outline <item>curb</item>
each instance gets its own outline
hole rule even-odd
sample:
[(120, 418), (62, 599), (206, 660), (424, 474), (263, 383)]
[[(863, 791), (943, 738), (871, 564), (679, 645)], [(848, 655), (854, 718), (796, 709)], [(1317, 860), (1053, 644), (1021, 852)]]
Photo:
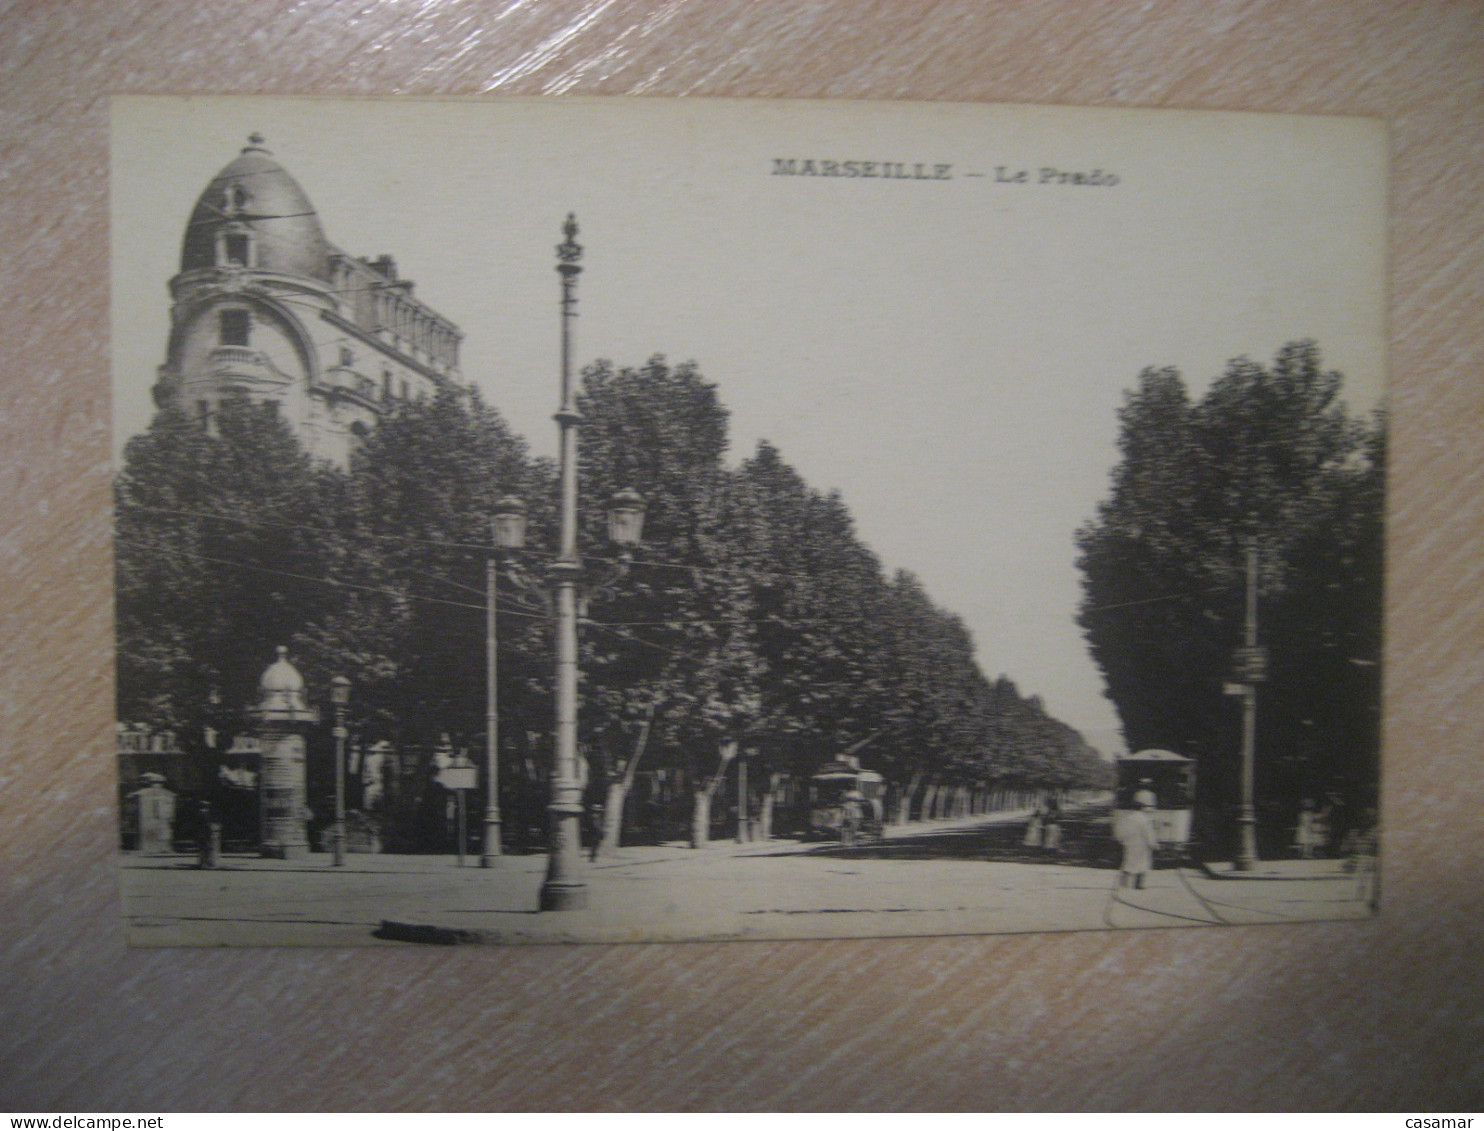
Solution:
[(378, 929), (373, 932), (373, 937), (384, 940), (418, 944), (444, 946), (497, 944), (503, 941), (500, 932), (466, 928), (454, 928), (425, 924), (408, 923), (391, 920), (382, 920)]

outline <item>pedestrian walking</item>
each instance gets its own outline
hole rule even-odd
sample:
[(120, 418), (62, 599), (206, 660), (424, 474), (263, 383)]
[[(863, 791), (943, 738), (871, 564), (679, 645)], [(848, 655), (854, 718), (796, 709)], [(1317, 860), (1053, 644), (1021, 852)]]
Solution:
[(1158, 838), (1150, 813), (1152, 806), (1146, 802), (1141, 802), (1135, 810), (1121, 814), (1116, 834), (1122, 846), (1123, 856), (1120, 865), (1119, 887), (1130, 886), (1137, 889), (1143, 888), (1146, 875), (1153, 867), (1154, 853), (1158, 846)]
[(586, 807), (584, 814), (590, 843), (589, 858), (590, 862), (595, 862), (599, 857), (603, 842), (605, 805), (601, 802), (596, 802)]

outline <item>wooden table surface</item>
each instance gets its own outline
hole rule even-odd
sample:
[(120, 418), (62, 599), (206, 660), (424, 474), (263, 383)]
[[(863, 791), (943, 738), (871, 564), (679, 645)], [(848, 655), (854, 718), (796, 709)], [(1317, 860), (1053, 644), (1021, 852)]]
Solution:
[[(1484, 168), (1484, 7), (1480, 3), (1220, 0), (1154, 3), (699, 0), (425, 0), (21, 0), (0, 6), (0, 352), (5, 390), (0, 459), (0, 1107), (16, 1110), (365, 1109), (1478, 1109), (1484, 1096), (1484, 574), (1481, 533)], [(110, 571), (106, 96), (115, 93), (479, 93), (484, 92), (963, 100), (1366, 114), (1388, 118), (1394, 131), (1391, 339), (1393, 431), (1385, 789), (1386, 904), (1379, 920), (1266, 928), (900, 940), (486, 950), (131, 951), (122, 944), (114, 856)]]

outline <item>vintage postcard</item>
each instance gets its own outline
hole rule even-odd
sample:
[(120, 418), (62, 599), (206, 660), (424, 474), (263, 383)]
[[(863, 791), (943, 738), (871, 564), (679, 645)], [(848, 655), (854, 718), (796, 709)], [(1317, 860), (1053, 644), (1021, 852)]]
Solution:
[(1387, 136), (1377, 120), (1229, 113), (934, 104), (618, 99), (128, 98), (113, 102), (112, 243), (120, 862), (128, 936), (137, 945), (370, 945), (810, 938), (1249, 924), (1370, 916), (1378, 903)]

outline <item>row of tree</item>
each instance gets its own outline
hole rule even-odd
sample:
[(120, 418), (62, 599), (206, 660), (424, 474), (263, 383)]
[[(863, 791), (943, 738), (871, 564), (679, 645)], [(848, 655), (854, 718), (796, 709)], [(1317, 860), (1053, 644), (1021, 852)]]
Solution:
[[(1106, 784), (1106, 766), (1075, 732), (1004, 678), (984, 678), (968, 630), (907, 572), (888, 574), (860, 537), (841, 497), (814, 489), (766, 442), (737, 466), (727, 465), (727, 411), (697, 368), (655, 358), (632, 370), (598, 362), (583, 374), (581, 479), (585, 500), (599, 501), (620, 487), (635, 487), (649, 503), (643, 547), (627, 576), (594, 598), (583, 634), (582, 740), (615, 842), (626, 795), (641, 772), (662, 771), (689, 792), (694, 839), (708, 835), (711, 803), (733, 759), (747, 752), (765, 818), (782, 783), (805, 780), (826, 759), (859, 744), (892, 785), (897, 817), (946, 790), (1089, 788)], [(554, 546), (554, 474), (477, 394), (449, 393), (393, 406), (345, 473), (312, 462), (271, 406), (226, 401), (206, 428), (169, 405), (128, 446), (116, 486), (120, 718), (193, 734), (216, 703), (245, 706), (274, 644), (289, 642), (313, 689), (342, 673), (355, 683), (353, 718), (362, 740), (431, 747), (441, 734), (478, 751), (484, 727), (484, 573), (496, 500), (518, 493), (530, 508), (531, 546)], [(505, 579), (499, 603), (502, 760), (529, 767), (546, 757), (551, 715), (549, 624), (543, 610)], [(590, 558), (606, 557), (601, 514), (584, 509), (582, 542)], [(539, 575), (542, 553), (522, 554), (522, 571)]]
[(1334, 812), (1337, 825), (1359, 826), (1376, 803), (1380, 738), (1381, 653), (1385, 422), (1383, 415), (1357, 416), (1341, 401), (1342, 375), (1324, 368), (1316, 344), (1305, 341), (1284, 346), (1270, 366), (1236, 359), (1197, 401), (1174, 369), (1146, 369), (1121, 411), (1121, 454), (1109, 496), (1078, 536), (1085, 591), (1079, 618), (1133, 749), (1161, 746), (1199, 759), (1198, 803), (1214, 851), (1229, 839), (1240, 794), (1240, 701), (1224, 693), (1235, 679), (1234, 652), (1244, 638), (1246, 546), (1255, 539), (1259, 560), (1258, 629), (1271, 661), (1258, 695), (1256, 779), (1260, 824), (1270, 852), (1294, 822), (1303, 798)]

